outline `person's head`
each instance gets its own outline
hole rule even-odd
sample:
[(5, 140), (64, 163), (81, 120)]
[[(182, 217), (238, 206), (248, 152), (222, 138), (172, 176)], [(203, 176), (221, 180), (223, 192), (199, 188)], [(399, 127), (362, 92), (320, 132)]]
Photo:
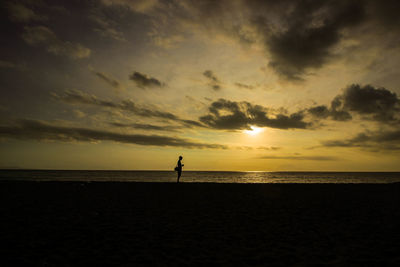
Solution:
[(181, 156), (179, 156), (179, 160), (182, 160), (184, 158)]

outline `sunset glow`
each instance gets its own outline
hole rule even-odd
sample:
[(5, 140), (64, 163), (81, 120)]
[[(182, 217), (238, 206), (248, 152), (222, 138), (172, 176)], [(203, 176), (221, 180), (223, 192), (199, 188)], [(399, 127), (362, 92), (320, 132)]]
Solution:
[(5, 1), (1, 9), (3, 34), (0, 59), (0, 144), (1, 168), (170, 170), (179, 155), (184, 155), (187, 170), (258, 170), (262, 171), (289, 170), (397, 171), (400, 167), (400, 62), (398, 1), (337, 1), (222, 1), (160, 0), (27, 1)]
[(250, 126), (251, 130), (244, 130), (244, 134), (245, 132), (246, 134), (254, 136), (262, 132), (263, 130), (264, 129), (253, 126)]

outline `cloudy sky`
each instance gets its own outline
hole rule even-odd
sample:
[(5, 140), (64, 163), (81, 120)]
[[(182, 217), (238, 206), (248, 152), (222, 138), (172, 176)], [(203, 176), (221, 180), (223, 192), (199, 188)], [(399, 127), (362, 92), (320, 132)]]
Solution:
[(0, 97), (0, 168), (172, 170), (179, 155), (183, 155), (186, 170), (231, 170), (260, 171), (294, 170), (359, 171), (400, 171), (400, 15), (400, 1), (350, 0), (313, 1), (309, 0), (220, 0), (137, 0), (5, 1), (1, 2)]

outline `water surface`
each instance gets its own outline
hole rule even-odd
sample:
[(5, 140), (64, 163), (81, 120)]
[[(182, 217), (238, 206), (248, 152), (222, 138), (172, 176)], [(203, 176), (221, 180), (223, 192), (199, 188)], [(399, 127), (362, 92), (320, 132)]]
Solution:
[[(215, 171), (184, 171), (180, 181), (185, 182), (202, 182), (225, 183), (387, 183), (400, 182), (400, 172), (237, 172)], [(39, 181), (117, 181), (140, 182), (176, 182), (176, 173), (172, 171), (100, 171), (93, 170), (89, 171), (85, 170), (0, 170), (0, 180), (16, 180)]]

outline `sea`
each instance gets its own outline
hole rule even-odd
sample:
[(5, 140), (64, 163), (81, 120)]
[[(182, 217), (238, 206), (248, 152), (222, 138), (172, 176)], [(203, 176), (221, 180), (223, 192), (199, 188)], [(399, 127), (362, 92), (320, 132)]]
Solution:
[[(393, 183), (400, 182), (400, 172), (247, 172), (225, 171), (184, 171), (179, 182), (190, 183)], [(176, 172), (172, 171), (125, 171), (103, 170), (26, 170), (15, 169), (11, 170), (0, 170), (0, 181), (69, 181), (92, 182), (98, 181), (105, 182), (109, 181), (118, 182), (165, 182), (176, 183)]]

